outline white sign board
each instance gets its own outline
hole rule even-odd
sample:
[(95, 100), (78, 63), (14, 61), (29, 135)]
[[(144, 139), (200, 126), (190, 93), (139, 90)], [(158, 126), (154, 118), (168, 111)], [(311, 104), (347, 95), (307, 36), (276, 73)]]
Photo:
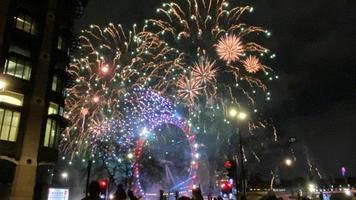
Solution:
[(48, 200), (68, 200), (69, 198), (69, 189), (57, 188), (49, 188), (48, 195)]

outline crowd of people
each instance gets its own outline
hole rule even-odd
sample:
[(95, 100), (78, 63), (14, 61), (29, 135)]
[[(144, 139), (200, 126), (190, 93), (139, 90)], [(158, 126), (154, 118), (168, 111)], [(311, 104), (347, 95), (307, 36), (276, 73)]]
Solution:
[[(137, 197), (131, 189), (126, 192), (122, 184), (118, 184), (115, 194), (113, 197), (113, 200), (135, 200), (144, 199), (141, 197)], [(88, 191), (88, 196), (82, 199), (83, 200), (101, 200), (100, 196), (101, 190), (99, 182), (95, 181), (92, 181), (89, 186)], [(175, 199), (178, 200), (204, 200), (201, 189), (199, 187), (192, 190), (192, 196), (191, 198), (186, 196), (179, 196), (178, 192), (175, 193)], [(269, 191), (265, 196), (260, 199), (262, 200), (279, 200), (274, 193), (275, 192)], [(159, 196), (156, 200), (167, 200), (167, 196), (165, 195), (163, 190), (159, 190)], [(208, 200), (222, 200), (224, 199), (220, 196), (214, 197), (208, 196)], [(238, 199), (242, 200), (246, 200), (246, 196), (243, 196)]]
[[(135, 200), (142, 199), (142, 197), (136, 197), (131, 189), (127, 191), (127, 194), (122, 184), (119, 184), (116, 191), (114, 196), (114, 200)], [(88, 191), (88, 196), (82, 199), (83, 200), (101, 200), (100, 196), (101, 190), (99, 182), (95, 181), (92, 181), (89, 186)], [(178, 193), (178, 191), (175, 196), (177, 200), (202, 200), (204, 199), (201, 191), (200, 188), (197, 188), (192, 190), (192, 198), (185, 196), (181, 196), (180, 198)], [(159, 193), (159, 199), (157, 200), (167, 200), (167, 198), (164, 194), (164, 190), (160, 190)], [(219, 200), (221, 199), (216, 199)]]

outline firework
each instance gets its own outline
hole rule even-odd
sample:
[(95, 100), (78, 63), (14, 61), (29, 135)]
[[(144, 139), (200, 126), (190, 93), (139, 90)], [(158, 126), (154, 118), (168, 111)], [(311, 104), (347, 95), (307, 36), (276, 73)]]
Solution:
[(137, 31), (135, 25), (132, 31), (127, 32), (119, 25), (110, 24), (102, 30), (99, 26), (91, 25), (89, 30), (82, 30), (82, 34), (79, 38), (81, 42), (80, 50), (67, 69), (68, 74), (73, 81), (66, 90), (67, 96), (65, 101), (66, 117), (70, 122), (68, 127), (63, 135), (65, 139), (62, 147), (63, 151), (73, 154), (72, 152), (81, 152), (91, 144), (93, 140), (101, 140), (103, 135), (93, 132), (101, 128), (97, 128), (96, 125), (102, 126), (103, 122), (113, 119), (119, 119), (123, 118), (122, 111), (120, 104), (128, 90), (133, 87), (138, 85), (143, 86), (151, 86), (162, 91), (166, 88), (166, 83), (172, 79), (166, 78), (169, 74), (169, 68), (180, 65), (181, 56), (173, 49), (167, 46), (165, 42), (161, 41), (156, 34), (150, 33), (143, 30)]
[(200, 94), (200, 92), (202, 88), (201, 82), (200, 82), (192, 77), (189, 78), (185, 76), (182, 76), (177, 82), (177, 87), (178, 99), (188, 102), (189, 105), (194, 105)]
[(255, 73), (261, 70), (265, 71), (265, 67), (256, 56), (251, 56), (251, 55), (243, 61), (243, 65), (245, 68), (247, 72), (251, 73)]
[[(242, 7), (229, 5), (228, 0), (181, 0), (163, 4), (157, 10), (157, 17), (146, 21), (146, 29), (159, 35), (161, 39), (167, 42), (169, 46), (173, 47), (183, 54), (183, 61), (184, 65), (174, 68), (175, 73), (180, 74), (176, 84), (176, 91), (177, 103), (184, 103), (191, 111), (188, 116), (189, 120), (199, 133), (211, 133), (222, 130), (222, 126), (230, 124), (231, 120), (226, 114), (229, 107), (233, 106), (251, 113), (247, 124), (250, 136), (266, 131), (273, 134), (274, 142), (278, 138), (274, 126), (263, 118), (259, 110), (264, 110), (260, 106), (271, 100), (271, 94), (268, 88), (268, 82), (278, 78), (266, 64), (276, 56), (258, 42), (261, 38), (270, 36), (270, 32), (262, 27), (248, 25), (242, 21), (242, 16), (254, 10), (249, 6)], [(259, 160), (257, 149), (262, 149), (263, 142), (245, 148), (253, 158)]]
[(220, 59), (229, 62), (234, 62), (239, 60), (244, 54), (245, 49), (241, 42), (240, 38), (234, 35), (226, 35), (219, 39), (218, 43), (216, 46), (216, 50), (218, 55)]
[(195, 79), (200, 83), (203, 85), (212, 84), (210, 85), (215, 85), (216, 81), (216, 76), (217, 70), (215, 65), (215, 61), (209, 61), (209, 59), (205, 58), (204, 57), (201, 61), (194, 63), (193, 69), (192, 70), (192, 74)]
[[(249, 104), (254, 106), (254, 96), (251, 92), (258, 89), (267, 92), (267, 86), (263, 79), (267, 78), (271, 75), (265, 75), (255, 76), (253, 72), (260, 70), (266, 71), (271, 69), (263, 66), (261, 60), (254, 55), (265, 56), (269, 53), (268, 49), (253, 41), (249, 41), (247, 36), (254, 34), (256, 35), (262, 33), (269, 36), (269, 32), (260, 27), (247, 25), (241, 21), (241, 16), (246, 12), (252, 12), (253, 8), (248, 6), (242, 7), (234, 7), (230, 8), (227, 0), (182, 0), (164, 4), (156, 10), (160, 17), (156, 19), (145, 20), (147, 29), (157, 34), (171, 46), (175, 48), (180, 52), (184, 54), (184, 68), (178, 68), (175, 70), (187, 77), (179, 79), (177, 85), (181, 85), (177, 91), (179, 97), (191, 106), (200, 102), (196, 100), (205, 95), (208, 99), (220, 99), (225, 102), (227, 95), (230, 95), (230, 100), (237, 104), (243, 99), (249, 100)], [(209, 84), (219, 83), (212, 87), (206, 87), (203, 83), (201, 87), (194, 87), (195, 91), (186, 87), (191, 86), (193, 82), (210, 81)], [(201, 63), (210, 67), (202, 68), (209, 73), (209, 81), (202, 73)], [(209, 58), (209, 61), (200, 61), (202, 57)], [(254, 62), (251, 58), (256, 58), (259, 62)], [(211, 64), (220, 66), (219, 68), (213, 67)], [(245, 97), (237, 96), (242, 93)], [(197, 69), (197, 64), (200, 65)]]
[(206, 93), (207, 98), (212, 98), (215, 96), (216, 92), (217, 83), (216, 79), (217, 71), (217, 67), (215, 66), (216, 62), (215, 61), (211, 61), (207, 58), (205, 57), (201, 57), (203, 58), (198, 61), (200, 62), (195, 62), (192, 69), (192, 77), (196, 80), (198, 84), (202, 85), (205, 95)]
[[(260, 27), (250, 26), (240, 21), (241, 15), (248, 11), (252, 11), (252, 7), (229, 7), (227, 0), (181, 0), (170, 3), (164, 3), (162, 7), (157, 9), (158, 14), (163, 14), (161, 18), (148, 20), (143, 28), (138, 31), (135, 25), (131, 31), (126, 31), (119, 25), (110, 24), (103, 29), (93, 24), (90, 29), (82, 31), (80, 50), (67, 69), (69, 75), (73, 81), (67, 89), (66, 108), (66, 115), (70, 125), (63, 134), (62, 151), (71, 155), (83, 154), (97, 152), (95, 148), (101, 148), (100, 154), (115, 160), (119, 154), (125, 154), (134, 152), (137, 156), (141, 150), (134, 147), (141, 146), (138, 142), (157, 126), (173, 118), (174, 109), (168, 98), (172, 99), (176, 104), (184, 103), (190, 110), (188, 122), (195, 122), (198, 130), (210, 123), (215, 116), (222, 116), (223, 123), (230, 124), (225, 115), (228, 106), (233, 105), (250, 107), (257, 114), (255, 100), (261, 96), (270, 101), (270, 95), (265, 81), (279, 78), (271, 73), (271, 69), (264, 65), (266, 58), (274, 58), (274, 54), (270, 54), (268, 49), (250, 39), (249, 35), (262, 33), (269, 36), (269, 32)], [(268, 126), (261, 120), (257, 122), (250, 122), (250, 131)], [(141, 88), (152, 88), (149, 91)], [(261, 71), (265, 73), (256, 73)]]

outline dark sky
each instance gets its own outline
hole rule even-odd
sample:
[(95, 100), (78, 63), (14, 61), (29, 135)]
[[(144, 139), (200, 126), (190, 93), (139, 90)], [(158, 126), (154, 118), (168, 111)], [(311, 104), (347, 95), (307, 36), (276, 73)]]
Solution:
[[(251, 5), (255, 8), (255, 12), (247, 17), (248, 22), (268, 28), (272, 32), (272, 36), (265, 45), (277, 54), (276, 62), (274, 68), (280, 76), (280, 82), (272, 87), (272, 99), (271, 114), (282, 138), (283, 137), (295, 136), (298, 140), (296, 148), (306, 152), (314, 165), (318, 167), (322, 174), (328, 176), (339, 176), (339, 169), (343, 164), (347, 167), (350, 175), (356, 176), (356, 54), (356, 0), (239, 0), (238, 5)], [(140, 22), (154, 14), (155, 9), (161, 3), (167, 1), (153, 0), (90, 0), (85, 10), (85, 14), (77, 24), (76, 29), (81, 29), (90, 24), (104, 25), (110, 22), (116, 23), (129, 24)], [(305, 154), (297, 156), (305, 157)], [(303, 169), (299, 170), (303, 174)]]

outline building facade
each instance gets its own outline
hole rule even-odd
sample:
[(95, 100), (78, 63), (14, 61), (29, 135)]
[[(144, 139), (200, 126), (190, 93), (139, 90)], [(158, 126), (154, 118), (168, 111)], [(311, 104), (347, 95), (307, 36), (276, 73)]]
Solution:
[(76, 18), (80, 17), (87, 0), (0, 0), (0, 7), (0, 199), (12, 199), (16, 200), (39, 199), (43, 198), (42, 192), (45, 185), (50, 185), (58, 155), (57, 146), (61, 131), (65, 125), (65, 121), (63, 117), (64, 97), (64, 89), (66, 81), (65, 68), (69, 61), (69, 53), (73, 43), (73, 23)]

